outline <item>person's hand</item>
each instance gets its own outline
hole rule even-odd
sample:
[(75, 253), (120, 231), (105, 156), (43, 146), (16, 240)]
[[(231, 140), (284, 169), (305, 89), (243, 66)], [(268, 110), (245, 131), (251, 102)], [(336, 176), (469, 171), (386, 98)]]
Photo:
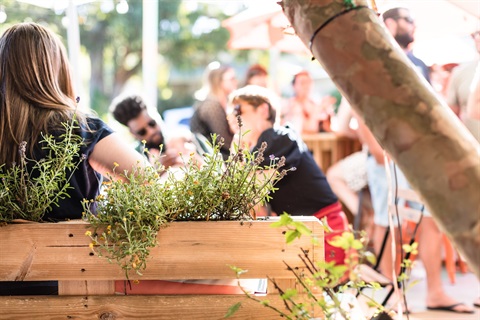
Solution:
[(170, 167), (182, 164), (181, 160), (178, 153), (176, 150), (172, 150), (171, 152), (170, 150), (167, 152), (162, 154), (159, 158), (160, 163), (167, 169)]

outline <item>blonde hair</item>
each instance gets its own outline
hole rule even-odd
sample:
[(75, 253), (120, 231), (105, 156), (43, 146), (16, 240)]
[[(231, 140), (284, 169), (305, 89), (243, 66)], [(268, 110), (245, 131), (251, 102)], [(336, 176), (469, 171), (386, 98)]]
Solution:
[(231, 67), (227, 65), (221, 65), (211, 70), (210, 71), (208, 75), (208, 82), (210, 90), (210, 95), (217, 97), (221, 95), (222, 89), (223, 76), (227, 71), (232, 70), (232, 67)]
[[(71, 120), (76, 111), (75, 97), (70, 74), (70, 69), (64, 47), (59, 38), (52, 32), (38, 24), (32, 23), (20, 23), (8, 28), (0, 38), (0, 165), (5, 163), (8, 168), (14, 162), (18, 161), (18, 146), (22, 141), (26, 141), (30, 156), (42, 133), (46, 133), (62, 128), (61, 123)], [(85, 122), (80, 114), (78, 120)]]

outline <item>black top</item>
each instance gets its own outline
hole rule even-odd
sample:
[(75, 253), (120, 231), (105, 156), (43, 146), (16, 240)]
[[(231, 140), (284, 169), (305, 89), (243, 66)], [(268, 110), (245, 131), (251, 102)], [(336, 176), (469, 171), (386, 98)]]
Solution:
[[(225, 160), (229, 157), (231, 143), (234, 135), (230, 129), (227, 119), (227, 116), (225, 110), (222, 106), (219, 101), (209, 98), (205, 100), (197, 103), (194, 107), (194, 112), (190, 120), (190, 128), (193, 133), (199, 133), (211, 141), (211, 135), (215, 133), (219, 136), (224, 138), (224, 144), (220, 151)], [(217, 142), (219, 141), (219, 137), (217, 137)]]
[[(82, 218), (82, 206), (81, 201), (84, 199), (93, 199), (98, 195), (102, 180), (102, 176), (93, 170), (88, 161), (88, 158), (96, 145), (99, 141), (113, 132), (102, 120), (95, 118), (87, 118), (89, 129), (88, 131), (84, 126), (79, 133), (84, 139), (86, 144), (80, 148), (80, 155), (86, 155), (86, 159), (82, 161), (70, 180), (71, 189), (67, 189), (70, 197), (59, 201), (59, 207), (53, 206), (52, 211), (46, 213), (43, 220), (48, 221), (56, 221), (70, 219), (78, 219)], [(0, 282), (0, 296), (7, 295), (54, 295), (58, 294), (58, 281), (7, 281), (5, 282)]]
[[(89, 163), (88, 159), (96, 144), (101, 140), (112, 133), (114, 131), (101, 120), (96, 118), (87, 118), (89, 129), (83, 128), (78, 132), (86, 143), (80, 149), (80, 156), (85, 155), (86, 159), (81, 162), (78, 168), (73, 174), (69, 182), (71, 187), (67, 192), (71, 197), (59, 200), (59, 206), (52, 206), (52, 210), (44, 215), (43, 221), (59, 221), (69, 219), (81, 219), (83, 210), (81, 202), (84, 199), (93, 199), (98, 195), (102, 180), (102, 176), (93, 170)], [(121, 159), (116, 160), (121, 162)]]
[(292, 129), (284, 127), (269, 129), (263, 132), (259, 138), (257, 144), (253, 150), (256, 151), (264, 140), (268, 144), (264, 154), (265, 159), (263, 165), (270, 165), (270, 155), (277, 157), (285, 156), (286, 162), (284, 169), (295, 167), (296, 171), (289, 171), (285, 177), (276, 184), (277, 189), (271, 196), (270, 204), (273, 210), (279, 215), (285, 212), (291, 215), (312, 215), (321, 209), (338, 201), (336, 196), (331, 189), (324, 174), (313, 158), (310, 152), (305, 144)]

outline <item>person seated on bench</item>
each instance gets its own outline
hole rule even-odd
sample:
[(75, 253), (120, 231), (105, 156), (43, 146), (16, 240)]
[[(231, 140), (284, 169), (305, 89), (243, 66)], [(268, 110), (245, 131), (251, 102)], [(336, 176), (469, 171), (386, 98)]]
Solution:
[[(294, 167), (296, 171), (290, 172), (276, 184), (277, 190), (271, 194), (272, 198), (269, 203), (273, 211), (278, 214), (285, 212), (293, 216), (313, 215), (320, 219), (325, 217), (332, 231), (325, 236), (325, 258), (327, 262), (334, 261), (338, 264), (344, 263), (345, 253), (341, 248), (334, 247), (329, 244), (329, 240), (347, 230), (348, 222), (337, 197), (333, 192), (324, 174), (313, 158), (307, 147), (295, 130), (288, 127), (275, 126), (276, 120), (276, 100), (275, 95), (271, 90), (258, 86), (250, 85), (232, 92), (229, 98), (230, 106), (229, 121), (233, 131), (239, 132), (237, 117), (240, 117), (243, 124), (242, 133), (246, 133), (242, 138), (243, 143), (254, 152), (262, 148), (262, 143), (267, 142), (264, 152), (265, 158), (262, 165), (269, 165), (272, 157), (279, 158), (284, 156), (286, 160), (284, 168), (288, 169)], [(233, 141), (238, 143), (238, 138)]]
[[(117, 171), (131, 170), (134, 165), (149, 165), (139, 153), (125, 144), (120, 136), (116, 134), (101, 120), (91, 115), (85, 114), (78, 109), (65, 48), (57, 36), (51, 31), (36, 23), (19, 23), (6, 30), (0, 39), (0, 86), (2, 90), (0, 97), (0, 164), (10, 169), (14, 163), (19, 163), (19, 143), (26, 142), (26, 156), (31, 159), (39, 160), (46, 156), (37, 145), (43, 134), (51, 134), (57, 137), (66, 131), (61, 123), (71, 123), (73, 118), (77, 120), (79, 128), (76, 132), (86, 141), (79, 151), (85, 158), (73, 173), (69, 182), (73, 188), (67, 190), (69, 196), (59, 201), (59, 206), (54, 206), (44, 215), (43, 220), (49, 222), (82, 218), (82, 199), (94, 199), (99, 193), (103, 175), (112, 172), (115, 160), (119, 164)], [(57, 294), (57, 282), (0, 282), (0, 295)]]

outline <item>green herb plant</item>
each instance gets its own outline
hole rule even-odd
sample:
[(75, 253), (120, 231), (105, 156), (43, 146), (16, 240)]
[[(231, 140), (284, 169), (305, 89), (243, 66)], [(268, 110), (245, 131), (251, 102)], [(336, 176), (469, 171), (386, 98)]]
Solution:
[[(172, 221), (247, 220), (255, 218), (254, 207), (269, 200), (270, 194), (276, 190), (275, 185), (290, 169), (281, 169), (285, 162), (284, 158), (277, 158), (271, 154), (269, 165), (263, 167), (265, 144), (255, 153), (241, 147), (242, 134), (227, 161), (223, 161), (220, 151), (224, 141), (213, 135), (211, 147), (212, 153), (204, 154), (200, 162), (195, 153), (181, 155), (183, 163), (181, 167), (165, 169), (160, 163), (161, 158), (155, 160), (156, 165), (143, 168), (139, 166), (131, 172), (115, 172), (104, 186), (103, 192), (95, 199), (84, 199), (84, 217), (94, 229), (85, 232), (91, 239), (90, 247), (99, 255), (106, 257), (109, 261), (118, 263), (126, 273), (127, 277), (130, 270), (140, 274), (146, 268), (150, 249), (157, 245), (157, 234), (160, 228), (166, 226)], [(96, 213), (92, 209), (92, 203), (96, 208)]]
[(7, 168), (5, 164), (0, 165), (0, 223), (8, 223), (15, 219), (22, 219), (40, 222), (45, 213), (54, 206), (58, 206), (59, 200), (68, 197), (69, 182), (71, 175), (85, 158), (85, 155), (79, 156), (80, 148), (84, 142), (80, 136), (74, 133), (79, 127), (74, 117), (71, 123), (62, 123), (65, 133), (56, 138), (50, 134), (42, 134), (39, 146), (45, 155), (41, 160), (32, 159), (26, 156), (27, 143), (24, 141), (20, 143), (19, 148), (20, 161)]
[[(347, 254), (343, 265), (335, 265), (335, 262), (316, 262), (312, 261), (307, 250), (301, 249), (299, 257), (304, 265), (303, 271), (286, 264), (286, 268), (294, 274), (297, 280), (296, 288), (281, 288), (274, 279), (268, 278), (280, 295), (283, 302), (283, 306), (276, 306), (268, 300), (263, 300), (247, 291), (238, 284), (247, 297), (277, 312), (281, 318), (293, 320), (304, 320), (319, 319), (319, 312), (326, 319), (352, 319), (349, 310), (341, 300), (342, 295), (348, 293), (356, 296), (361, 295), (366, 298), (368, 306), (375, 309), (374, 316), (383, 319), (392, 319), (388, 310), (376, 301), (373, 296), (375, 292), (381, 289), (381, 285), (377, 282), (367, 282), (362, 279), (359, 264), (375, 264), (375, 256), (370, 252), (366, 250), (368, 239), (364, 231), (357, 232), (345, 231), (340, 235), (333, 238), (329, 243), (333, 246), (342, 248)], [(276, 223), (272, 223), (272, 227), (288, 228), (285, 234), (287, 244), (302, 236), (310, 236), (314, 245), (318, 245), (319, 241), (312, 233), (305, 224), (299, 221), (295, 221), (285, 212)], [(405, 267), (405, 271), (398, 280), (404, 282), (408, 279), (408, 274), (411, 269), (411, 260), (405, 259), (401, 265)], [(241, 306), (240, 302), (230, 307), (224, 318), (230, 318)], [(238, 280), (247, 272), (235, 266), (231, 266)], [(416, 242), (412, 245), (404, 245), (402, 249), (416, 253)], [(372, 295), (364, 293), (365, 288), (371, 289)], [(324, 232), (331, 232), (327, 226)]]

